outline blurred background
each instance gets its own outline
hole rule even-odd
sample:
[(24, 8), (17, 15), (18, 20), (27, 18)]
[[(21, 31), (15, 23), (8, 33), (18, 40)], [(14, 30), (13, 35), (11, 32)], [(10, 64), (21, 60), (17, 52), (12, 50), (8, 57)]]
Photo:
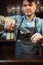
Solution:
[[(21, 7), (19, 6), (21, 6), (20, 1), (21, 0), (0, 0), (0, 15), (9, 16), (19, 14), (23, 15), (22, 14), (24, 13), (21, 13), (22, 11)], [(41, 8), (40, 6), (38, 10), (37, 8), (36, 15), (36, 16), (40, 16), (38, 17), (43, 18), (43, 0), (39, 0), (41, 1)], [(39, 6), (39, 2), (38, 0), (38, 4)]]

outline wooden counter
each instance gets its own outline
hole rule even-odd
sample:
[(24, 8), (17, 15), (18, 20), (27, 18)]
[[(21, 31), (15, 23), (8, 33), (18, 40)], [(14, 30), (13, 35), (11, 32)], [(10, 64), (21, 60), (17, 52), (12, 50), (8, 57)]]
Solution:
[[(8, 56), (12, 55), (13, 56), (15, 52), (15, 40), (0, 40), (0, 57), (3, 56)], [(4, 59), (4, 58), (3, 57), (3, 59)]]
[[(43, 64), (43, 55), (28, 55), (16, 56), (15, 58), (15, 40), (1, 40), (0, 43), (0, 65), (8, 65), (6, 64), (10, 65), (14, 64), (13, 65), (16, 63), (17, 64), (21, 64), (25, 63), (27, 65), (26, 63), (29, 62), (27, 63), (32, 65), (33, 62), (33, 64), (36, 63), (41, 65), (42, 62)], [(3, 42), (4, 42), (4, 43), (3, 44)], [(42, 48), (43, 48), (43, 47), (42, 46)], [(42, 49), (42, 51), (43, 51), (43, 50)]]
[(15, 57), (14, 55), (12, 56), (0, 56), (1, 59), (0, 62), (2, 61), (3, 62), (40, 62), (38, 63), (43, 62), (43, 56), (35, 55), (27, 55), (19, 56)]
[(13, 64), (18, 65), (19, 63), (19, 65), (23, 64), (28, 65), (26, 64), (31, 65), (43, 65), (43, 56), (31, 55), (26, 55), (22, 56), (17, 56), (16, 58), (13, 56), (8, 57), (10, 56), (8, 56), (4, 57), (6, 56), (2, 56), (0, 57), (5, 59), (1, 60), (0, 59), (0, 64), (3, 65), (15, 65)]

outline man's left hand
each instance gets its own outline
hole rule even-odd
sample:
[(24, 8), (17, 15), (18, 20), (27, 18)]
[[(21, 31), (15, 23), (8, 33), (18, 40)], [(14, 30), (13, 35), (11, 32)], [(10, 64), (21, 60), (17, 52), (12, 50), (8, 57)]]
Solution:
[(42, 39), (43, 37), (40, 33), (36, 33), (31, 37), (32, 43), (38, 43), (36, 42), (40, 41), (41, 37)]

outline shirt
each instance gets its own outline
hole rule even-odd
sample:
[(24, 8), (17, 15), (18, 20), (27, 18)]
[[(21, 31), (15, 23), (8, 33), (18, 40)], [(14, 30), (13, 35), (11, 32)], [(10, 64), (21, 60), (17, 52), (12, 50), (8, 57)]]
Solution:
[[(16, 20), (16, 28), (19, 28), (19, 26), (21, 27), (31, 27), (35, 27), (35, 21), (36, 19), (36, 24), (37, 32), (43, 35), (43, 19), (40, 18), (35, 16), (32, 20), (28, 21), (29, 20), (26, 20), (25, 16), (15, 15), (16, 16), (12, 16), (10, 17)], [(19, 54), (20, 51), (21, 55), (23, 52), (24, 54), (24, 52), (28, 54), (29, 53), (30, 54), (34, 54), (34, 53), (36, 50), (33, 51), (32, 49), (35, 47), (31, 46), (27, 45), (28, 46), (25, 45), (21, 42), (17, 42), (16, 45), (16, 51), (17, 53), (15, 54)], [(20, 21), (21, 22), (22, 22), (21, 26), (20, 25)], [(17, 37), (17, 31), (15, 32), (16, 34)], [(23, 18), (23, 22), (22, 20)], [(23, 40), (23, 42), (24, 42), (24, 41)], [(21, 49), (22, 50), (20, 50), (20, 49)], [(32, 50), (32, 51), (31, 52), (31, 50)], [(22, 52), (22, 53), (21, 53), (21, 52)]]
[(24, 18), (23, 22), (21, 26), (22, 27), (35, 27), (35, 22), (34, 22), (36, 18), (36, 21), (37, 25), (36, 23), (37, 31), (43, 35), (43, 19), (40, 18), (35, 16), (32, 20), (29, 21), (25, 19), (25, 16), (16, 15), (14, 16), (9, 17), (12, 18), (16, 20), (16, 28), (19, 27), (20, 23), (22, 20), (22, 18)]

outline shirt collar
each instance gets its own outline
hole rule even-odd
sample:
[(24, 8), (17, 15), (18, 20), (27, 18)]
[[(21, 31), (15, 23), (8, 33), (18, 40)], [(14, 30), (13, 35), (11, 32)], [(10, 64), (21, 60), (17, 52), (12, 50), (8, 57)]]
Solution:
[[(35, 21), (36, 17), (35, 15), (34, 18), (28, 22), (30, 22)], [(24, 15), (23, 18), (24, 20), (29, 21), (25, 19), (27, 18), (25, 17)]]

